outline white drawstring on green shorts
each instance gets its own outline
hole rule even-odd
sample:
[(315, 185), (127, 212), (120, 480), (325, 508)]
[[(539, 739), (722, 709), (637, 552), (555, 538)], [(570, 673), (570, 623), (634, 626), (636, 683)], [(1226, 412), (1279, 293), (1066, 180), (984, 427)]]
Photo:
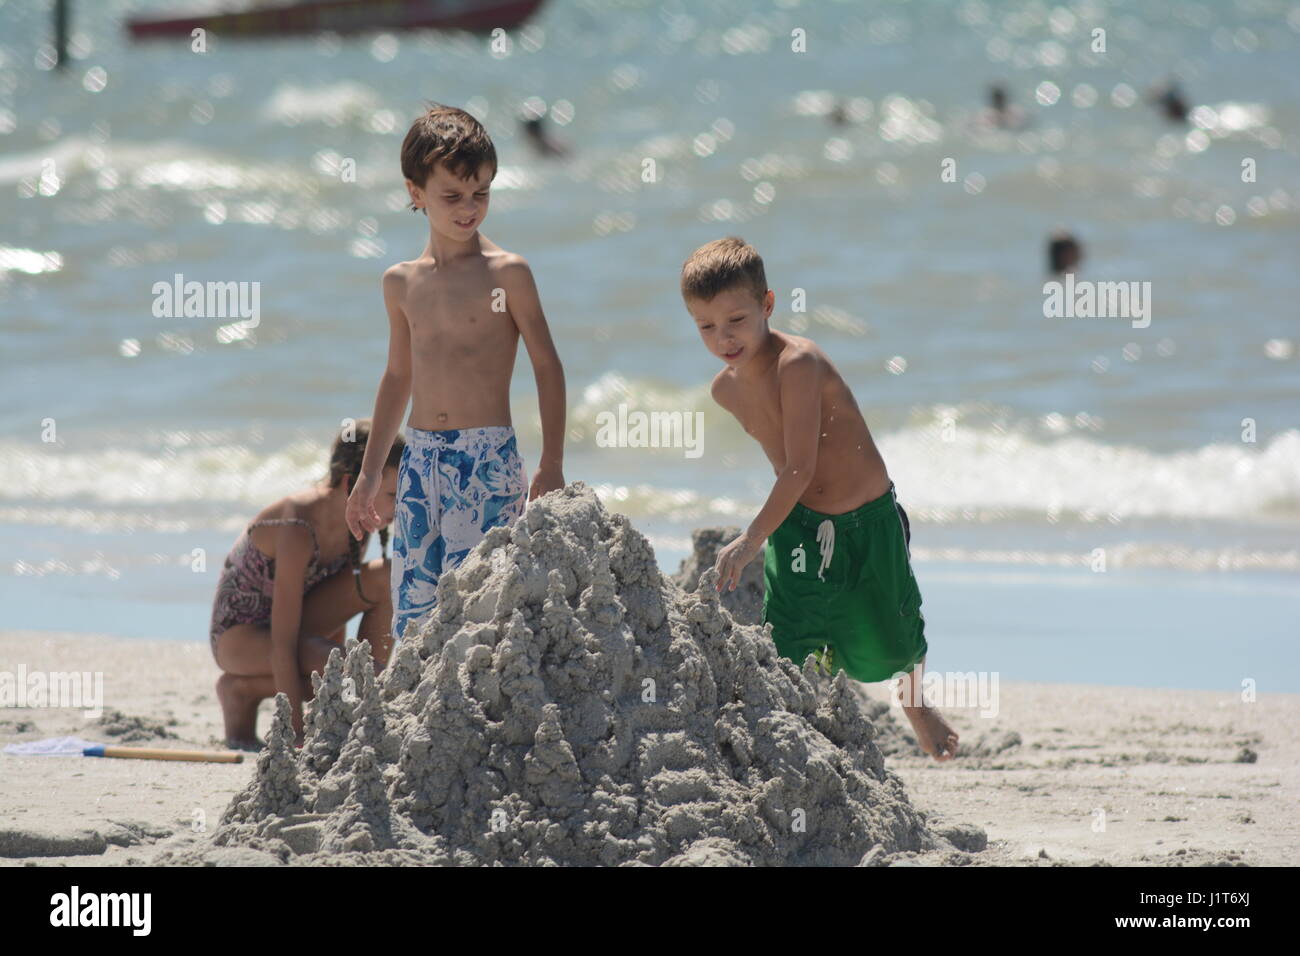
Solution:
[(823, 573), (830, 565), (834, 550), (835, 536), (834, 524), (829, 518), (821, 522), (818, 528), (817, 539), (822, 558), (818, 574), (819, 580), (824, 580)]

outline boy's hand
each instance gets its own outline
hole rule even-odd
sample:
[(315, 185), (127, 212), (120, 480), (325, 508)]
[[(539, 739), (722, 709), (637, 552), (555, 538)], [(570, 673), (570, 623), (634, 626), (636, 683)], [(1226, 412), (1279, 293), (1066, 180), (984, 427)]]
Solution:
[(539, 467), (532, 479), (529, 490), (528, 501), (531, 501), (540, 496), (554, 490), (561, 489), (566, 485), (560, 467)]
[(358, 478), (348, 497), (345, 514), (346, 523), (353, 537), (360, 540), (368, 533), (377, 529), (383, 523), (374, 506), (379, 486), (362, 474)]
[(715, 565), (719, 575), (715, 588), (719, 591), (733, 591), (738, 583), (744, 568), (758, 555), (762, 542), (751, 540), (747, 533), (743, 533), (719, 552)]

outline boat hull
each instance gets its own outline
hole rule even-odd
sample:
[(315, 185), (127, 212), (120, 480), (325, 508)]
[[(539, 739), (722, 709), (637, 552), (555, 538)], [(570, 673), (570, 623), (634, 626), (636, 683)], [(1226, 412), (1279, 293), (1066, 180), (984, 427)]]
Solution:
[(128, 33), (136, 39), (188, 36), (196, 29), (202, 29), (220, 36), (239, 37), (262, 37), (311, 34), (326, 32), (349, 34), (380, 30), (441, 29), (488, 33), (497, 28), (512, 29), (524, 23), (541, 5), (543, 0), (378, 0), (315, 0), (310, 2), (288, 4), (237, 11), (224, 11), (166, 19), (132, 19), (127, 22)]

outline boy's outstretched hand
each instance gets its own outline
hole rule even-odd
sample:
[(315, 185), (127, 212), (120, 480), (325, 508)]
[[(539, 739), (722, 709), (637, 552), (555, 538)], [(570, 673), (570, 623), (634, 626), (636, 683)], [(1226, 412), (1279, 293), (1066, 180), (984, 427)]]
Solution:
[(715, 588), (719, 591), (734, 591), (739, 581), (744, 568), (757, 556), (761, 548), (762, 541), (753, 541), (746, 532), (721, 549), (714, 564), (719, 576)]
[(349, 529), (354, 538), (360, 540), (368, 533), (380, 527), (382, 521), (374, 506), (379, 486), (363, 474), (358, 477), (355, 485), (350, 491), (346, 506), (345, 519)]
[(528, 502), (551, 491), (564, 488), (565, 484), (561, 468), (556, 467), (539, 467), (532, 479), (529, 490)]

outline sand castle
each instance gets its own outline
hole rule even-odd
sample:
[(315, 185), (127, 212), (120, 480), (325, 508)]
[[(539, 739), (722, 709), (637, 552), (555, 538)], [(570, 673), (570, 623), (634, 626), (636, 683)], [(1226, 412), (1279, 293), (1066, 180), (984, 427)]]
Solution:
[(649, 542), (622, 515), (607, 513), (591, 490), (578, 482), (532, 503), (521, 521), (490, 532), (459, 569), (441, 578), (437, 609), (419, 633), (406, 636), (385, 673), (375, 676), (365, 643), (332, 654), (307, 714), (305, 747), (293, 749), (287, 701), (282, 696), (253, 780), (228, 806), (212, 841), (217, 847), (252, 849), (290, 863), (623, 865), (879, 863), (896, 853), (954, 849), (910, 803), (900, 779), (885, 768), (873, 724), (843, 674), (831, 681), (779, 657), (760, 626), (738, 623), (713, 590), (714, 572), (705, 571), (694, 594), (660, 574)]

